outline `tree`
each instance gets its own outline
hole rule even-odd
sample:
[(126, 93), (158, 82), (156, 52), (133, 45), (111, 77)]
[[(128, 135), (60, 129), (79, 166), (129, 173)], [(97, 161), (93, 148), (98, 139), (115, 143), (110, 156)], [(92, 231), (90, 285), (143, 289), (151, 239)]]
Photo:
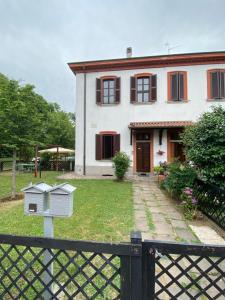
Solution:
[(185, 146), (185, 151), (188, 159), (194, 163), (200, 175), (206, 178), (207, 181), (216, 185), (225, 187), (225, 110), (221, 106), (213, 108), (212, 112), (208, 112), (204, 113), (197, 123), (193, 126), (187, 127), (182, 135), (182, 140)]
[(42, 96), (37, 94), (34, 90), (34, 86), (28, 84), (21, 86), (18, 81), (10, 80), (5, 76), (0, 73), (0, 142), (1, 150), (4, 146), (4, 153), (13, 153), (12, 197), (15, 197), (16, 185), (15, 186), (16, 162), (16, 158), (18, 150), (23, 154), (24, 158), (28, 158), (35, 151), (31, 150), (37, 145), (45, 146), (51, 144), (57, 144), (66, 147), (70, 147), (74, 148), (74, 137), (75, 133), (74, 126), (73, 115), (63, 112), (58, 104), (54, 103), (48, 103)]

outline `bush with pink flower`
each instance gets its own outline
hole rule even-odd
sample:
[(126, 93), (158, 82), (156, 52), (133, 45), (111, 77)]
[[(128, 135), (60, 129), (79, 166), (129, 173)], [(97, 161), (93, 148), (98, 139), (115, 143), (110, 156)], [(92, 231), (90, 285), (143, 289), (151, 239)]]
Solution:
[(193, 189), (189, 187), (185, 187), (181, 195), (182, 202), (181, 204), (183, 208), (185, 217), (190, 220), (191, 220), (197, 216), (197, 210), (198, 202), (194, 195), (193, 194)]

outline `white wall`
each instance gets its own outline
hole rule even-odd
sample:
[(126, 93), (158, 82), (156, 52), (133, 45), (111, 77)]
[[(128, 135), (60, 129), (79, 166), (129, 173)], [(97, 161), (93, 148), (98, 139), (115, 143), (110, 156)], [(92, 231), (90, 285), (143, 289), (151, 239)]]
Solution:
[[(126, 152), (132, 159), (132, 146), (130, 146), (130, 133), (128, 128), (129, 122), (160, 121), (196, 121), (203, 111), (208, 111), (212, 105), (221, 105), (225, 108), (225, 102), (221, 101), (213, 102), (207, 102), (207, 69), (225, 68), (225, 64), (219, 64), (215, 65), (200, 65), (194, 66), (172, 67), (145, 69), (104, 72), (87, 73), (87, 123), (86, 166), (111, 166), (111, 162), (95, 160), (95, 134), (105, 130), (116, 131), (121, 134), (121, 150)], [(140, 104), (130, 104), (130, 77), (135, 74), (146, 72), (157, 74), (157, 101), (154, 103)], [(121, 102), (119, 105), (105, 106), (100, 106), (96, 105), (96, 78), (109, 75), (115, 75), (121, 78)], [(84, 74), (77, 74), (76, 79), (76, 116), (77, 120), (76, 133), (76, 171), (81, 172), (83, 160), (83, 102)], [(172, 71), (180, 71), (178, 70), (187, 71), (188, 98), (189, 102), (183, 102), (167, 103), (167, 72)], [(166, 130), (164, 130), (163, 143), (162, 147), (158, 145), (158, 131), (154, 132), (154, 165), (157, 165), (159, 161), (165, 161), (167, 156), (166, 135)], [(159, 149), (165, 152), (163, 156), (155, 154)]]

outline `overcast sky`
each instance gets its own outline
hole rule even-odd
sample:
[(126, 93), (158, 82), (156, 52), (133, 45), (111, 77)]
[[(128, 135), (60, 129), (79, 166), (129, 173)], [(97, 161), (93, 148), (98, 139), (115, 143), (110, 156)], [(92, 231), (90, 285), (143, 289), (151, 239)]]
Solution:
[(207, 51), (225, 51), (225, 0), (99, 0), (0, 0), (0, 72), (11, 78), (36, 85), (36, 91), (42, 95), (49, 101), (58, 103), (64, 110), (73, 112), (75, 104), (75, 77), (67, 66), (67, 62), (125, 57), (126, 46), (133, 46), (133, 56), (142, 56), (162, 54), (168, 54), (165, 44), (169, 43), (170, 47), (179, 46), (171, 50), (171, 53), (200, 52)]

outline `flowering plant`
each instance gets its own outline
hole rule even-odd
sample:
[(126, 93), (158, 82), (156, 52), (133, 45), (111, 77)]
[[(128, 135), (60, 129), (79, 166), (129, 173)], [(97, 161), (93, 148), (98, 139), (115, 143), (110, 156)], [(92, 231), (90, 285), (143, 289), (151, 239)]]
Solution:
[(193, 193), (193, 189), (189, 187), (185, 187), (181, 195), (182, 202), (181, 205), (182, 205), (184, 210), (184, 214), (187, 219), (191, 220), (196, 217), (197, 213), (197, 209), (198, 201), (194, 196)]

